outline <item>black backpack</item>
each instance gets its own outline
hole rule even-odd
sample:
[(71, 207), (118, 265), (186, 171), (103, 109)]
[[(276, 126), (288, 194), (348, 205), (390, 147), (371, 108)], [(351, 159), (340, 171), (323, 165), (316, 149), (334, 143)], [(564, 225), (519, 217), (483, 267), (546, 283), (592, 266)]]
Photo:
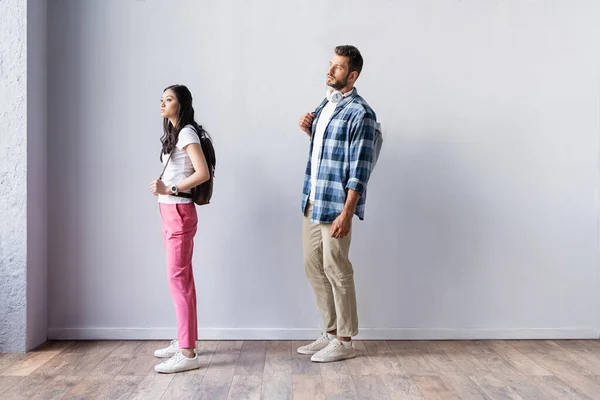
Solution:
[(195, 204), (202, 205), (209, 204), (213, 193), (214, 174), (216, 163), (216, 157), (212, 141), (209, 136), (203, 132), (199, 134), (202, 150), (206, 160), (209, 173), (209, 179), (205, 182), (191, 189), (191, 197)]

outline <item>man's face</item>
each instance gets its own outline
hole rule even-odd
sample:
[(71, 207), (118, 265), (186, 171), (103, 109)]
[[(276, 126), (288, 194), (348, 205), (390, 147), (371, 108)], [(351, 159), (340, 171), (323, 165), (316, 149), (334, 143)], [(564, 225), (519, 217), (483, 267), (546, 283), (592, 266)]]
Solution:
[(335, 53), (330, 62), (329, 68), (326, 80), (326, 84), (334, 89), (339, 90), (347, 86), (350, 73), (349, 72), (348, 57), (340, 56)]

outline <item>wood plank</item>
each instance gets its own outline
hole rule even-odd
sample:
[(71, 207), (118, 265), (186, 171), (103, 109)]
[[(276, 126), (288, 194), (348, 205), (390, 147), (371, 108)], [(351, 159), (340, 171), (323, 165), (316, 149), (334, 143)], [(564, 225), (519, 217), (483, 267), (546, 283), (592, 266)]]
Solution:
[(412, 379), (418, 387), (420, 391), (426, 399), (433, 399), (456, 400), (458, 399), (452, 390), (448, 388), (441, 378), (439, 376), (425, 375), (417, 376), (412, 376)]
[(490, 373), (489, 369), (472, 354), (465, 349), (464, 342), (460, 341), (444, 341), (437, 344), (459, 368), (461, 372), (467, 376), (485, 375)]
[(290, 341), (271, 341), (267, 343), (267, 346), (264, 371), (264, 375), (289, 375), (291, 382), (292, 368), (292, 345)]
[(218, 400), (227, 399), (230, 389), (231, 383), (233, 379), (233, 370), (225, 369), (213, 369), (211, 372), (210, 368), (205, 374), (201, 384), (196, 388), (197, 398)]
[(452, 360), (437, 342), (422, 342), (419, 350), (424, 359), (431, 367), (431, 369), (435, 372), (436, 376), (455, 376), (460, 375), (463, 373), (459, 366), (455, 363)]
[(0, 373), (2, 373), (8, 369), (12, 367), (17, 363), (23, 361), (28, 355), (24, 353), (0, 353)]
[(550, 342), (554, 345), (564, 349), (569, 354), (577, 359), (582, 360), (577, 363), (583, 363), (583, 367), (589, 369), (589, 373), (595, 375), (600, 375), (599, 368), (600, 370), (600, 348), (595, 347), (590, 347), (587, 342), (582, 340), (578, 341), (572, 340), (555, 341)]
[(396, 400), (404, 399), (409, 400), (419, 400), (424, 399), (423, 395), (416, 384), (414, 382), (409, 376), (394, 374), (387, 374), (380, 376), (387, 389), (391, 399)]
[(231, 378), (235, 373), (243, 344), (243, 341), (220, 341), (212, 357), (209, 365), (205, 374), (220, 375), (224, 375)]
[(80, 380), (74, 388), (70, 391), (66, 397), (70, 400), (85, 400), (90, 399), (99, 398), (101, 391), (105, 386), (111, 382), (113, 378), (107, 375), (100, 375), (98, 376), (87, 376)]
[[(149, 372), (154, 370), (154, 366), (161, 362), (167, 359), (159, 359), (154, 356), (152, 352), (141, 352), (141, 351), (129, 356), (130, 358), (123, 365), (119, 372), (119, 376), (128, 376), (133, 375), (142, 377), (146, 376)], [(131, 380), (124, 380), (125, 384)]]
[(512, 346), (506, 341), (493, 341), (489, 343), (489, 347), (497, 354), (503, 358), (517, 370), (527, 376), (549, 376), (551, 373)]
[(509, 377), (520, 377), (524, 375), (520, 372), (504, 358), (493, 350), (488, 346), (489, 342), (477, 341), (470, 342), (464, 342), (462, 345), (463, 350), (475, 356), (478, 361), (485, 366), (490, 373), (478, 376), (500, 376), (504, 378)]
[(201, 356), (205, 356), (210, 355), (211, 359), (219, 345), (219, 341), (198, 341), (196, 345), (196, 350), (198, 355)]
[(503, 380), (514, 392), (518, 394), (525, 399), (538, 400), (536, 399), (543, 400), (548, 399), (553, 397), (543, 388), (537, 385), (528, 377), (523, 375), (519, 376), (504, 377), (500, 376), (498, 378)]
[(575, 400), (577, 399), (592, 400), (592, 398), (578, 391), (557, 377), (552, 375), (541, 375), (539, 376), (535, 376), (530, 378), (536, 385), (542, 388), (554, 398), (559, 399), (570, 399)]
[(333, 373), (321, 374), (321, 376), (325, 393), (328, 398), (333, 399), (359, 399), (354, 382), (351, 375)]
[(440, 376), (440, 377), (448, 389), (452, 390), (457, 397), (461, 399), (478, 400), (487, 400), (488, 398), (480, 387), (467, 375), (449, 375), (445, 376)]
[(242, 346), (241, 352), (237, 364), (235, 375), (256, 375), (260, 376), (264, 373), (267, 348), (266, 341), (245, 341)]
[(472, 374), (488, 373), (487, 368), (474, 356), (463, 350), (460, 342), (446, 341), (441, 341), (433, 342), (425, 341), (420, 343), (419, 350), (423, 357), (431, 366), (448, 390), (452, 391), (458, 398), (471, 399), (487, 399), (486, 395), (476, 383), (468, 378)]
[(55, 351), (62, 351), (69, 347), (74, 345), (75, 342), (71, 341), (57, 341), (53, 340), (51, 341), (47, 341), (42, 344), (31, 350), (32, 352)]
[(585, 370), (582, 374), (580, 367), (572, 363), (568, 360), (560, 359), (556, 359), (544, 352), (537, 344), (530, 341), (513, 341), (509, 343), (517, 349), (557, 377), (566, 383), (572, 388), (590, 397), (595, 398), (600, 391), (600, 384), (585, 376)]
[(101, 375), (114, 376), (119, 375), (124, 366), (131, 361), (133, 355), (129, 354), (124, 354), (113, 352), (105, 358), (91, 371), (89, 375), (94, 376), (103, 376)]
[(127, 341), (121, 341), (119, 345), (115, 348), (114, 352), (124, 354), (133, 354), (137, 353), (142, 346), (144, 346), (145, 342), (143, 341), (137, 341), (129, 340)]
[(291, 374), (265, 374), (263, 377), (261, 389), (261, 394), (260, 398), (266, 400), (274, 399), (279, 400), (291, 400), (293, 397), (293, 393), (292, 389), (293, 385), (293, 378)]
[(502, 381), (498, 379), (491, 375), (471, 377), (474, 381), (490, 398), (495, 399), (530, 400), (528, 399), (523, 399), (520, 395), (515, 392), (507, 385)]
[[(543, 399), (552, 397), (542, 389), (536, 386), (527, 376), (522, 373), (502, 356), (500, 351), (495, 351), (490, 347), (496, 342), (484, 341), (469, 342), (466, 347), (470, 349), (475, 355), (492, 373), (494, 377), (504, 385), (510, 388), (512, 392), (526, 399)], [(515, 359), (516, 354), (508, 354)], [(521, 367), (525, 364), (520, 363)], [(524, 361), (524, 359), (519, 360)]]
[(527, 352), (543, 362), (549, 362), (556, 367), (560, 365), (563, 369), (567, 369), (573, 372), (581, 375), (594, 374), (600, 374), (599, 367), (580, 359), (565, 349), (550, 341), (532, 340), (517, 340), (510, 343), (514, 348), (519, 350), (523, 353)]
[(326, 400), (325, 390), (321, 375), (293, 375), (293, 400)]
[(5, 392), (18, 384), (25, 377), (17, 376), (0, 376), (0, 398), (3, 398), (2, 395)]
[(385, 384), (380, 376), (368, 375), (352, 375), (352, 378), (357, 395), (359, 399), (370, 400), (389, 400), (390, 396)]
[(259, 400), (261, 395), (262, 376), (247, 375), (234, 375), (228, 397), (229, 400)]
[(293, 380), (292, 373), (293, 369), (292, 364), (292, 341), (269, 341), (267, 344), (264, 372), (262, 380), (260, 399), (292, 399), (292, 392)]
[(61, 353), (60, 349), (59, 351), (48, 351), (34, 352), (28, 353), (24, 359), (6, 370), (1, 374), (4, 376), (25, 376), (29, 375), (36, 370), (56, 356)]
[(92, 372), (108, 355), (108, 353), (96, 353), (92, 352), (88, 353), (64, 353), (62, 352), (57, 355), (31, 373), (31, 375), (38, 375), (55, 376), (59, 375), (66, 376), (85, 376)]
[(108, 341), (91, 340), (87, 341), (82, 341), (72, 342), (72, 344), (65, 347), (62, 351), (66, 354), (72, 354), (95, 353), (110, 353), (119, 347), (122, 343), (121, 341)]
[(48, 383), (51, 382), (54, 377), (50, 376), (43, 376), (29, 375), (18, 380), (15, 385), (9, 388), (2, 393), (2, 399), (26, 399), (28, 400), (40, 395), (42, 393), (42, 389), (47, 386)]
[(195, 370), (193, 371), (189, 371), (173, 374), (168, 374), (173, 377), (164, 392), (163, 396), (160, 398), (166, 400), (170, 399), (174, 400), (185, 399), (196, 399), (201, 398), (199, 389), (204, 378), (204, 374), (199, 373)]
[(160, 400), (174, 378), (175, 374), (167, 374), (157, 373), (153, 370), (147, 374), (133, 391), (130, 396), (129, 400)]
[(81, 379), (81, 377), (75, 376), (55, 376), (51, 378), (53, 379), (47, 381), (46, 384), (39, 388), (38, 394), (32, 398), (49, 399), (61, 399), (65, 397), (73, 388), (77, 386)]
[(367, 354), (377, 373), (384, 375), (390, 374), (399, 375), (406, 375), (407, 372), (396, 355), (392, 350), (386, 341), (363, 341), (363, 344), (367, 352)]
[(128, 399), (131, 394), (139, 384), (143, 378), (141, 375), (130, 375), (128, 376), (118, 376), (114, 377), (105, 385), (99, 390), (99, 398), (115, 400), (123, 400)]
[(410, 376), (418, 375), (419, 376), (427, 375), (436, 376), (436, 373), (425, 359), (419, 350), (415, 346), (415, 342), (397, 341), (388, 341), (388, 345), (397, 357), (407, 374)]

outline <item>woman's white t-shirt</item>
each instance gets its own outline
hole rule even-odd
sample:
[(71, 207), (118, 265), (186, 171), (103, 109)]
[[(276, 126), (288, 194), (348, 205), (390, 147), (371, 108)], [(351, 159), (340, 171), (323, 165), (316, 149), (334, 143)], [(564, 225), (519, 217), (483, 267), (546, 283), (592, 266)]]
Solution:
[[(190, 158), (184, 148), (191, 143), (195, 143), (200, 144), (199, 137), (191, 125), (186, 125), (179, 133), (178, 141), (171, 154), (171, 158), (167, 166), (162, 179), (165, 185), (169, 188), (174, 185), (185, 179), (194, 173), (194, 168)], [(193, 199), (168, 195), (158, 195), (158, 201), (162, 203), (173, 204), (190, 203)], [(170, 157), (163, 153), (163, 166)], [(188, 190), (184, 193), (191, 193), (191, 190)]]

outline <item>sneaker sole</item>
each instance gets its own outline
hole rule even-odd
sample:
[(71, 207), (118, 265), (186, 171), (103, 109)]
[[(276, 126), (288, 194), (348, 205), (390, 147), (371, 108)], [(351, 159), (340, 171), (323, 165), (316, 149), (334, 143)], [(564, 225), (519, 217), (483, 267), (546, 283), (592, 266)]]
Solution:
[(305, 350), (297, 349), (297, 353), (304, 355), (313, 355), (317, 353), (317, 352), (321, 350), (322, 349), (316, 350)]
[(315, 350), (302, 350), (302, 348), (298, 348), (296, 351), (300, 354), (303, 354), (309, 356), (313, 356), (311, 355), (316, 354), (323, 349), (328, 346), (323, 346), (322, 348)]
[(334, 362), (341, 361), (353, 358), (357, 357), (356, 356), (356, 354), (352, 355), (348, 355), (339, 357), (337, 357), (334, 359), (315, 359), (311, 358), (312, 363), (313, 362), (322, 363)]
[(160, 354), (154, 353), (154, 356), (157, 358), (170, 358), (176, 354), (177, 353), (163, 354), (162, 355)]
[(178, 370), (170, 371), (162, 371), (155, 368), (155, 370), (157, 373), (168, 374), (172, 374), (176, 373), (189, 371), (199, 369), (202, 367), (200, 366), (194, 366), (196, 367), (192, 367)]

